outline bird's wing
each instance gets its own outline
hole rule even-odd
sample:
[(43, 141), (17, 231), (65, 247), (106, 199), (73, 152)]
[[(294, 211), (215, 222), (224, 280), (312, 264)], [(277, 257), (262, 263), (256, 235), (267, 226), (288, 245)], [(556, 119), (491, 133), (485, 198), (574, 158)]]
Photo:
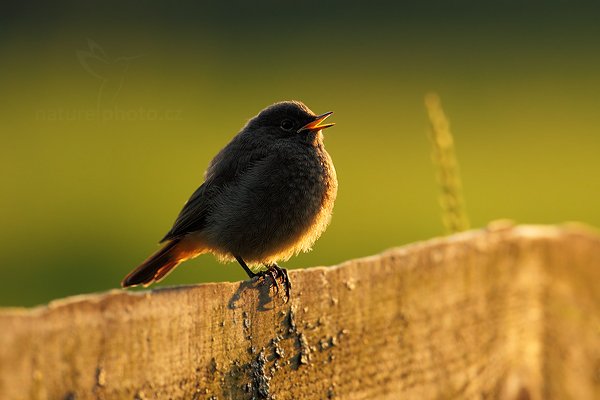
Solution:
[(189, 233), (200, 230), (205, 225), (208, 208), (208, 200), (205, 195), (207, 187), (206, 183), (203, 183), (192, 195), (188, 201), (185, 204), (170, 231), (161, 239), (160, 243), (181, 237)]
[(250, 145), (250, 142), (245, 140), (244, 133), (240, 133), (212, 160), (205, 174), (205, 182), (196, 190), (185, 204), (171, 229), (160, 242), (179, 238), (190, 233), (199, 231), (204, 228), (215, 197), (222, 191), (225, 186), (233, 184), (268, 155), (268, 151), (265, 146)]

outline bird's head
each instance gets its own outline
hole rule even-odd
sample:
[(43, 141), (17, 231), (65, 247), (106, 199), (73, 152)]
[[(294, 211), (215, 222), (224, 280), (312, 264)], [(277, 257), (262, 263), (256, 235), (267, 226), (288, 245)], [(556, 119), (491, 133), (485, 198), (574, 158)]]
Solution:
[(288, 140), (312, 143), (316, 143), (322, 139), (321, 130), (333, 126), (333, 123), (322, 123), (334, 112), (328, 112), (320, 115), (316, 115), (305, 105), (301, 102), (297, 101), (284, 101), (272, 105), (266, 108), (248, 122), (246, 128), (256, 134), (271, 137), (275, 139)]

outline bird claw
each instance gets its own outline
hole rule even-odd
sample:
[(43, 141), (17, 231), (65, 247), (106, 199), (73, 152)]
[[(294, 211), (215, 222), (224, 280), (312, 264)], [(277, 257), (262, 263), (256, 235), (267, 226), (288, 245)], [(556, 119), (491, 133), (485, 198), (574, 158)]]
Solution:
[(271, 265), (267, 266), (268, 269), (256, 275), (264, 278), (267, 274), (272, 280), (272, 284), (269, 286), (274, 286), (277, 294), (279, 294), (281, 288), (278, 279), (280, 276), (282, 279), (286, 297), (285, 302), (286, 304), (290, 299), (291, 283), (286, 269), (279, 267), (276, 263)]

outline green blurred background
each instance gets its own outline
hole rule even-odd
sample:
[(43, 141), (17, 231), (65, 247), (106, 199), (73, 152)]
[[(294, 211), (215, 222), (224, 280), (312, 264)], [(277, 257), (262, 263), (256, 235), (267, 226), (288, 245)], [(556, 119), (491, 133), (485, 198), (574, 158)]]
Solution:
[[(455, 2), (435, 1), (394, 4), (373, 1), (363, 5), (312, 2), (247, 4), (241, 3), (105, 3), (101, 6), (72, 2), (35, 6), (16, 2), (3, 5), (0, 27), (0, 159), (1, 181), (0, 212), (0, 306), (34, 305), (62, 296), (116, 288), (121, 278), (156, 248), (156, 242), (167, 231), (187, 197), (200, 185), (207, 162), (253, 115), (268, 104), (285, 99), (301, 99), (316, 112), (335, 111), (336, 127), (326, 131), (326, 145), (337, 166), (340, 187), (332, 224), (311, 252), (284, 263), (290, 268), (332, 264), (443, 234), (423, 103), (424, 94), (433, 89), (440, 94), (455, 135), (471, 223), (477, 228), (496, 218), (507, 217), (523, 223), (557, 223), (576, 219), (600, 227), (600, 30), (598, 6), (578, 2)], [(183, 265), (161, 284), (245, 279), (242, 269), (235, 264), (220, 265), (208, 254)]]

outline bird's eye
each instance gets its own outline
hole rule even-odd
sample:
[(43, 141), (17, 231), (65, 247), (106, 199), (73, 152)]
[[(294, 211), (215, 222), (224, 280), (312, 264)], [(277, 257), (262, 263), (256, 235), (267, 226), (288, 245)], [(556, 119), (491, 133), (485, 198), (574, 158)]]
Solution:
[(280, 125), (283, 130), (288, 131), (292, 130), (294, 128), (294, 124), (291, 120), (287, 119), (286, 119), (281, 122), (281, 125)]

